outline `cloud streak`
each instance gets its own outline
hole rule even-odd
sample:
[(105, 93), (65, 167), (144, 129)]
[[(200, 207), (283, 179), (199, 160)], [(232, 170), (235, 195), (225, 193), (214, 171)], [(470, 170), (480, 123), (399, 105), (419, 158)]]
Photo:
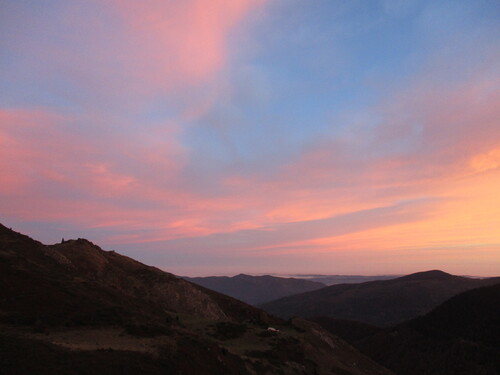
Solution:
[(284, 246), (313, 239), (344, 235), (350, 233), (386, 226), (396, 223), (411, 222), (423, 219), (427, 210), (432, 206), (432, 199), (425, 202), (421, 201), (415, 202), (405, 202), (392, 206), (364, 210), (322, 219), (293, 222), (277, 223), (273, 225), (254, 229), (246, 229), (232, 232), (218, 233), (197, 237), (176, 239), (168, 241), (141, 244), (142, 249), (162, 249), (158, 251), (179, 252), (189, 248), (201, 252), (222, 252), (243, 250), (248, 251), (271, 248), (280, 245)]

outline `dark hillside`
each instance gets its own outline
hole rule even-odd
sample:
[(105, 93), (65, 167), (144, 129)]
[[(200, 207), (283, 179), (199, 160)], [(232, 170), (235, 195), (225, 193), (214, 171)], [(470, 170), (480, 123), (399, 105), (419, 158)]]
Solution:
[(337, 319), (352, 320), (380, 326), (390, 326), (425, 314), (446, 300), (464, 291), (498, 282), (500, 278), (484, 279), (475, 279), (451, 275), (441, 271), (427, 271), (389, 280), (375, 281), (358, 284), (346, 284), (334, 285), (314, 291), (287, 297), (261, 305), (263, 309), (273, 314), (286, 318), (293, 316), (299, 316), (308, 318), (320, 316), (332, 317)]
[(330, 318), (315, 318), (314, 320), (332, 333), (341, 337), (375, 360), (399, 374), (416, 375), (422, 374), (439, 375), (465, 375), (474, 374), (495, 375), (500, 374), (500, 283), (467, 291), (451, 298), (424, 316), (403, 323), (392, 328), (377, 328), (355, 322), (337, 320)]
[(140, 316), (146, 321), (162, 320), (165, 311), (187, 314), (193, 314), (212, 319), (232, 319), (236, 320), (257, 319), (262, 316), (262, 312), (232, 298), (210, 291), (155, 268), (144, 265), (134, 260), (111, 251), (104, 251), (85, 239), (70, 240), (60, 244), (46, 246), (25, 236), (13, 232), (2, 226), (0, 230), (0, 286), (3, 299), (0, 303), (5, 318), (29, 322), (39, 319), (45, 320), (51, 324), (76, 324), (105, 322), (115, 319), (122, 321)]
[(308, 319), (318, 324), (330, 332), (350, 343), (354, 345), (360, 340), (380, 333), (384, 331), (384, 329), (379, 327), (356, 321), (338, 319), (327, 317), (316, 317)]

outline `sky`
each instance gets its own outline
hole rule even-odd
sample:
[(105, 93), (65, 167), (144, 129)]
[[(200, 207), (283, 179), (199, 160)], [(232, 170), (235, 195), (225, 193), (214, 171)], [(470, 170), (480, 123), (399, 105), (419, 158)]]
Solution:
[(71, 238), (86, 238), (107, 250), (113, 250), (179, 275), (233, 275), (237, 273), (398, 274), (437, 269), (456, 274), (487, 276), (500, 275), (500, 2), (496, 0), (141, 0), (0, 0), (0, 222), (48, 244)]

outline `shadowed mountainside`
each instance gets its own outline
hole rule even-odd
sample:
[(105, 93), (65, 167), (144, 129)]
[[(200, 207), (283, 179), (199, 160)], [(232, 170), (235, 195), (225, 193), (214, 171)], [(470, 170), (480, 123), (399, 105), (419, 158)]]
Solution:
[(123, 321), (140, 315), (149, 320), (162, 319), (163, 311), (174, 311), (178, 313), (191, 314), (210, 319), (220, 320), (225, 319), (242, 320), (260, 318), (261, 312), (241, 302), (198, 286), (155, 268), (144, 265), (134, 260), (111, 251), (104, 251), (85, 239), (71, 240), (59, 244), (46, 246), (25, 236), (0, 227), (0, 269), (2, 276), (3, 318), (9, 317), (28, 323), (33, 322), (38, 319), (75, 324), (82, 320), (98, 323), (107, 319)]
[[(194, 284), (111, 251), (104, 251), (87, 240), (79, 239), (48, 246), (0, 225), (0, 353), (0, 373), (9, 375), (66, 373), (71, 374), (117, 373), (124, 374), (312, 374), (392, 374), (316, 324), (297, 319), (285, 322), (245, 303)], [(267, 330), (270, 325), (276, 330)]]
[(250, 304), (255, 305), (291, 295), (319, 289), (327, 285), (321, 283), (302, 279), (276, 277), (268, 275), (262, 276), (254, 276), (242, 274), (231, 277), (224, 276), (220, 277), (215, 276), (209, 277), (185, 277), (183, 278), (194, 283), (235, 298)]
[(367, 282), (358, 284), (345, 284), (329, 286), (318, 290), (287, 297), (261, 305), (260, 307), (272, 314), (286, 318), (294, 316), (299, 316), (307, 318), (321, 316), (352, 320), (379, 326), (389, 326), (423, 315), (454, 295), (475, 288), (496, 283), (500, 278), (476, 279), (451, 275), (441, 271), (426, 271), (388, 280)]
[(392, 328), (380, 329), (373, 327), (362, 327), (353, 333), (352, 328), (355, 323), (339, 321), (328, 318), (318, 318), (314, 320), (333, 333), (347, 340), (353, 345), (373, 359), (400, 374), (417, 375), (421, 374), (438, 375), (446, 375), (450, 374), (463, 375), (475, 374), (492, 375), (500, 374), (500, 284), (469, 290), (451, 298), (424, 316), (403, 323)]
[(370, 336), (373, 336), (384, 331), (384, 328), (356, 321), (350, 320), (339, 319), (328, 317), (315, 317), (307, 319), (318, 324), (328, 331), (334, 334), (348, 342), (354, 345), (356, 343), (360, 340)]

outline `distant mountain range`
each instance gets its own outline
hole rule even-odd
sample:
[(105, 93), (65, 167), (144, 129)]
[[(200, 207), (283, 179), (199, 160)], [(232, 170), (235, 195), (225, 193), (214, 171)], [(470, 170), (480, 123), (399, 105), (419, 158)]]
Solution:
[(427, 313), (441, 303), (453, 296), (465, 291), (499, 282), (500, 278), (476, 279), (451, 275), (441, 271), (426, 271), (388, 280), (373, 281), (357, 284), (349, 284), (333, 285), (317, 290), (283, 298), (260, 305), (260, 307), (272, 314), (285, 318), (296, 316), (308, 318), (322, 316), (351, 320), (381, 326), (391, 326)]
[(291, 295), (310, 291), (322, 288), (326, 286), (325, 284), (308, 280), (292, 278), (285, 278), (266, 275), (264, 276), (252, 276), (244, 274), (240, 274), (232, 277), (228, 277), (224, 276), (220, 277), (215, 276), (211, 277), (184, 277), (184, 279), (213, 290), (233, 297), (250, 304), (255, 305), (274, 300), (283, 297)]
[(422, 317), (416, 318), (391, 328), (382, 329), (350, 321), (343, 321), (325, 317), (313, 319), (331, 332), (342, 337), (373, 359), (399, 374), (414, 375), (426, 374), (433, 375), (468, 375), (473, 374), (496, 375), (500, 374), (500, 284), (469, 290), (453, 297)]
[(388, 280), (403, 276), (404, 275), (373, 275), (369, 276), (363, 275), (332, 275), (299, 274), (295, 275), (291, 275), (291, 277), (313, 281), (322, 283), (328, 286), (331, 285), (343, 284), (360, 283), (371, 281), (384, 280)]
[(0, 371), (1, 375), (98, 374), (124, 375), (141, 374), (195, 374), (199, 375), (226, 374), (303, 374), (388, 375), (392, 373), (360, 353), (342, 340), (313, 323), (298, 319), (285, 322), (243, 302), (194, 284), (153, 267), (148, 266), (112, 251), (104, 251), (85, 239), (71, 240), (48, 246), (0, 225)]

